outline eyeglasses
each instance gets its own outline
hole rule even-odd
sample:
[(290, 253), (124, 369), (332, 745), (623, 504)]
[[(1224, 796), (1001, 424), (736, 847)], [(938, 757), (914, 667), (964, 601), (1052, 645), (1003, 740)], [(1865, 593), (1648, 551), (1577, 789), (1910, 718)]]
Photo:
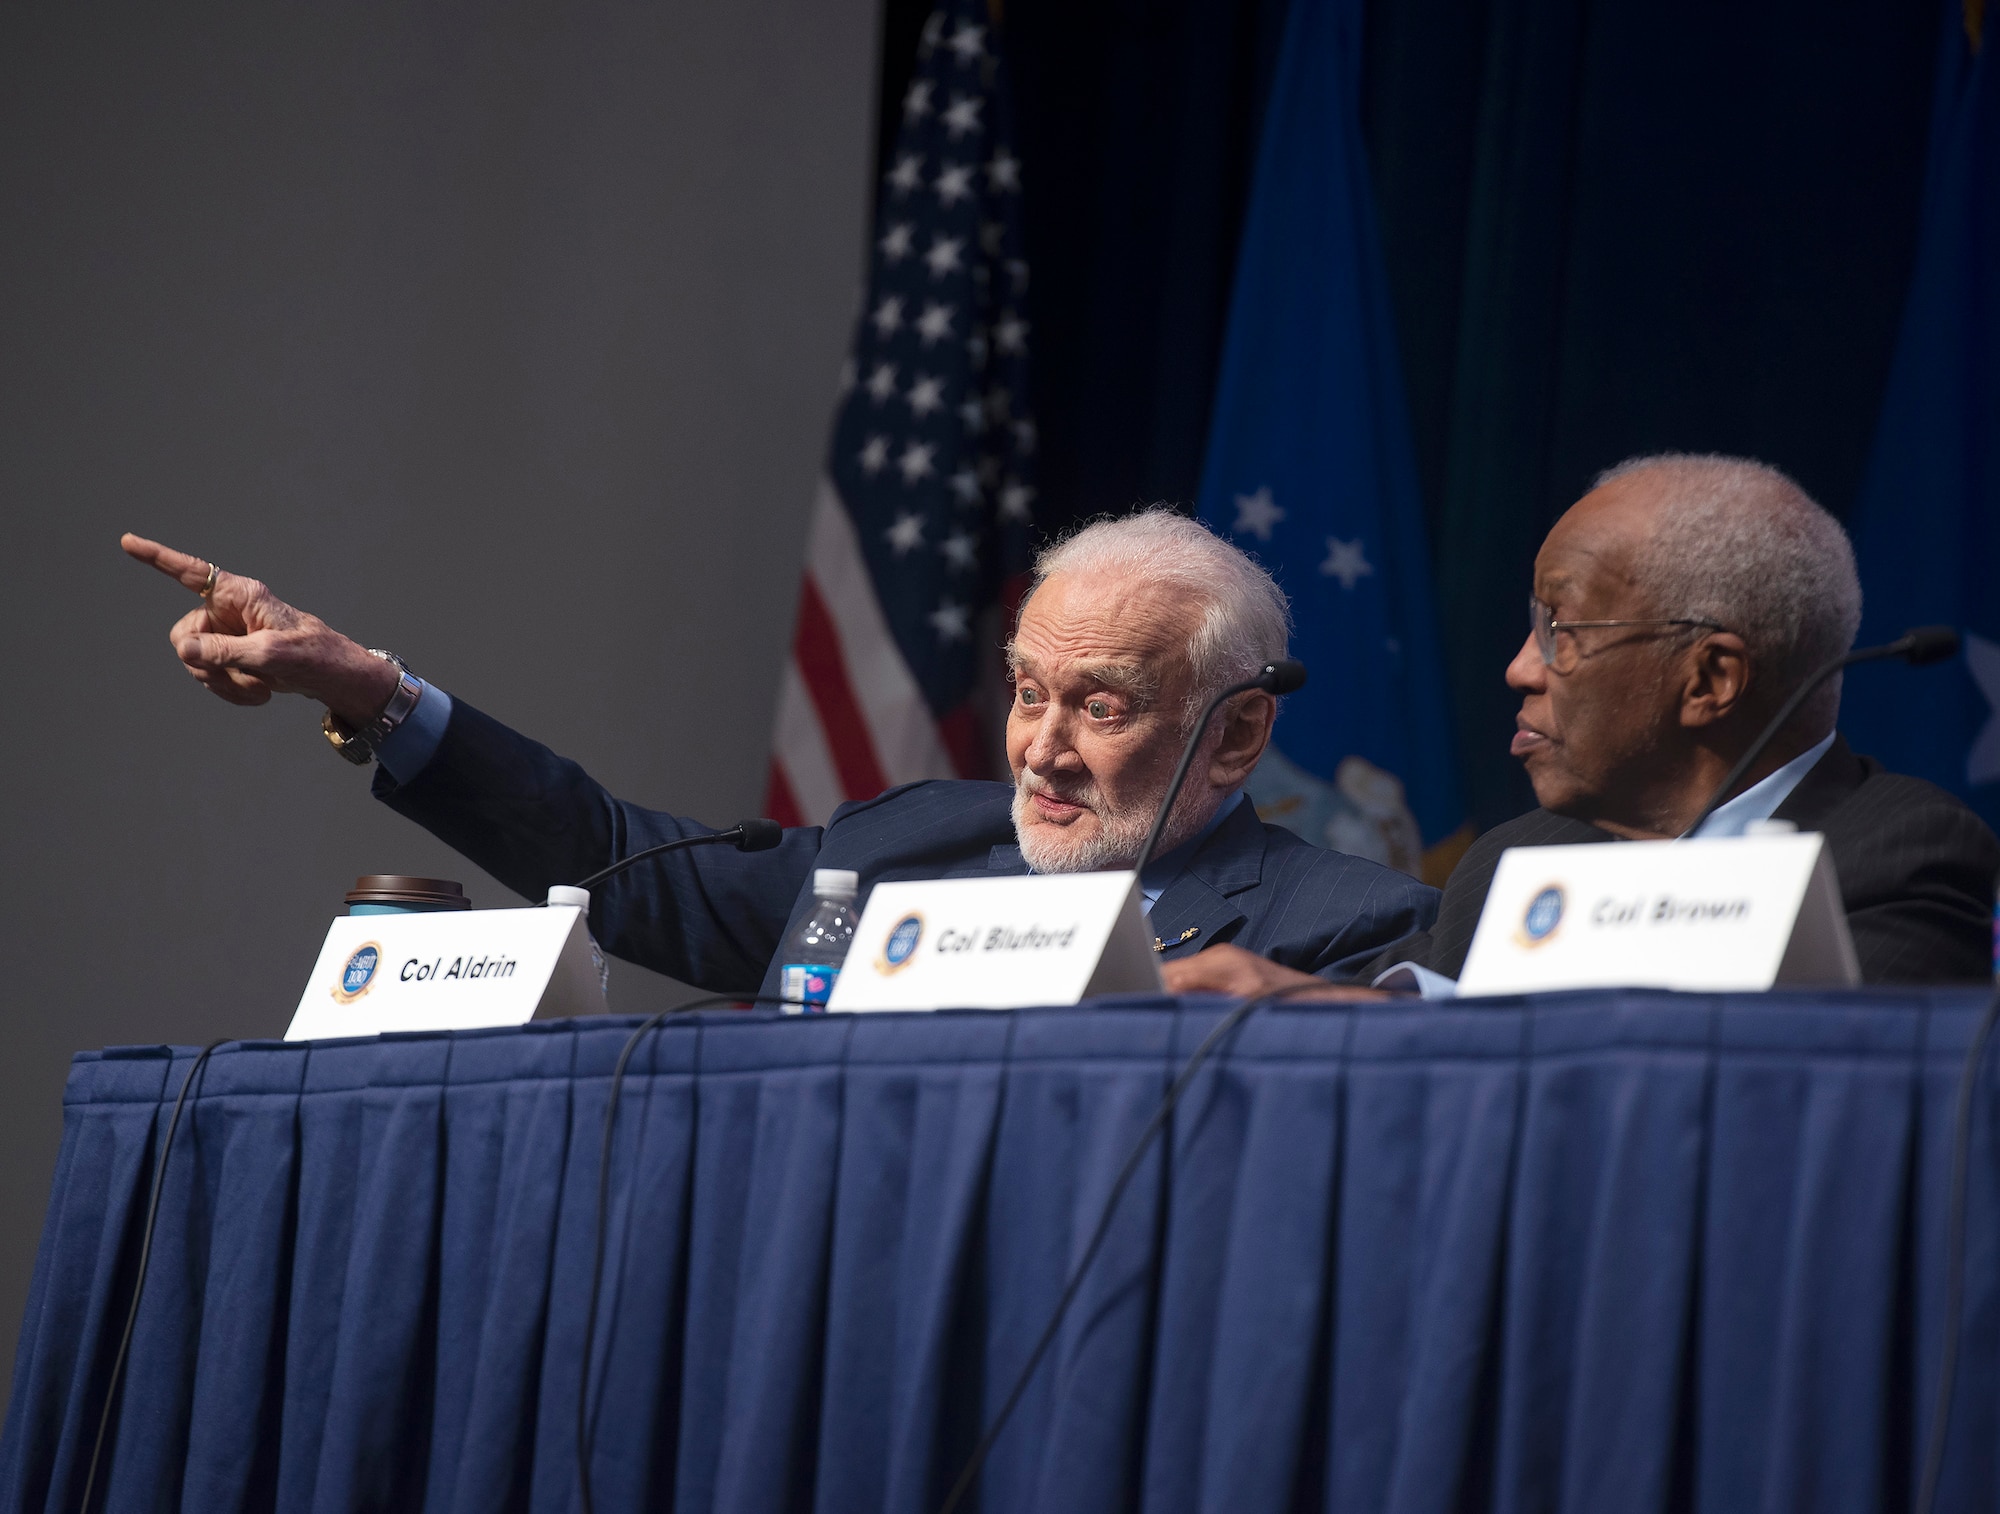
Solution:
[(1530, 624), (1538, 651), (1545, 665), (1556, 673), (1572, 672), (1580, 658), (1574, 639), (1558, 641), (1556, 632), (1580, 629), (1677, 626), (1698, 627), (1713, 631), (1722, 631), (1728, 628), (1710, 620), (1693, 618), (1586, 620), (1557, 621), (1552, 608), (1532, 594), (1529, 601)]

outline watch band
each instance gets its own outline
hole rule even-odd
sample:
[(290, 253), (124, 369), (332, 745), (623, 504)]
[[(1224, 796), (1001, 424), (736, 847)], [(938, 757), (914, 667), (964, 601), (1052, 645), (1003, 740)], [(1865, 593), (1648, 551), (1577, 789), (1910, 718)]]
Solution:
[(395, 666), (399, 674), (398, 685), (381, 711), (366, 725), (356, 731), (328, 710), (323, 714), (322, 729), (329, 742), (343, 758), (356, 765), (366, 765), (373, 761), (377, 748), (402, 722), (416, 706), (424, 686), (396, 655), (383, 649), (369, 648), (368, 653)]

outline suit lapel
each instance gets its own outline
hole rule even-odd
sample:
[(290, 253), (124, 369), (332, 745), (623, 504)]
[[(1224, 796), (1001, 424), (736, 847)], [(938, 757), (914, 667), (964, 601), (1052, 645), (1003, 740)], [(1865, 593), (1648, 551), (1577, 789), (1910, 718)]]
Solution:
[(1833, 744), (1821, 758), (1798, 782), (1793, 790), (1773, 813), (1773, 818), (1792, 821), (1803, 831), (1821, 830), (1832, 811), (1858, 788), (1868, 775), (1868, 765), (1851, 750), (1843, 737), (1837, 735)]
[(1170, 882), (1148, 916), (1148, 926), (1162, 960), (1177, 960), (1231, 935), (1247, 917), (1234, 898), (1259, 884), (1264, 851), (1263, 825), (1251, 804), (1241, 803), (1205, 842), (1179, 876)]

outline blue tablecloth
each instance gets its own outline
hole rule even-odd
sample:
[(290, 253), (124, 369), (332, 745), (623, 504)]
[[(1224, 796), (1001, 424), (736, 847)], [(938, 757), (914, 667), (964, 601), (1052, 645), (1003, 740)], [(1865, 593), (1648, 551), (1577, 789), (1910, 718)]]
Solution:
[[(1983, 995), (1861, 992), (1832, 996), (1563, 995), (1444, 1008), (1270, 1009), (1250, 1020), (1197, 1083), (1135, 1184), (1047, 1363), (984, 1473), (984, 1510), (1894, 1510), (1909, 1500), (1939, 1346), (1949, 1136), (1956, 1077)], [(931, 1511), (1029, 1349), (1130, 1145), (1218, 1006), (1149, 1002), (1068, 1010), (796, 1019), (720, 1014), (668, 1024), (636, 1058), (616, 1131), (611, 1246), (592, 1395), (599, 1509)], [(109, 1510), (570, 1510), (576, 1501), (574, 1409), (607, 1076), (632, 1021), (602, 1020), (354, 1043), (228, 1045), (210, 1059), (173, 1154), (109, 1466)], [(0, 1454), (0, 1510), (74, 1510), (129, 1292), (154, 1153), (192, 1053), (145, 1047), (80, 1056)], [(1942, 1509), (2000, 1507), (1999, 1142), (1983, 1112), (1973, 1149), (1966, 1346)]]

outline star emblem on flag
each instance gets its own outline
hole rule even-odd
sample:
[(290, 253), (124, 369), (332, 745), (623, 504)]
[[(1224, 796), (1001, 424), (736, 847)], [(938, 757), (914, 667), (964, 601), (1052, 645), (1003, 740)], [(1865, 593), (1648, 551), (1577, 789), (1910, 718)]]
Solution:
[(1362, 539), (1349, 541), (1330, 536), (1326, 538), (1327, 554), (1319, 569), (1321, 574), (1337, 579), (1344, 590), (1352, 591), (1359, 579), (1373, 575), (1375, 570), (1365, 555)]
[(1260, 486), (1253, 494), (1235, 496), (1236, 518), (1233, 530), (1238, 535), (1251, 534), (1263, 542), (1271, 541), (1274, 526), (1285, 518), (1285, 511), (1276, 504), (1268, 487)]

